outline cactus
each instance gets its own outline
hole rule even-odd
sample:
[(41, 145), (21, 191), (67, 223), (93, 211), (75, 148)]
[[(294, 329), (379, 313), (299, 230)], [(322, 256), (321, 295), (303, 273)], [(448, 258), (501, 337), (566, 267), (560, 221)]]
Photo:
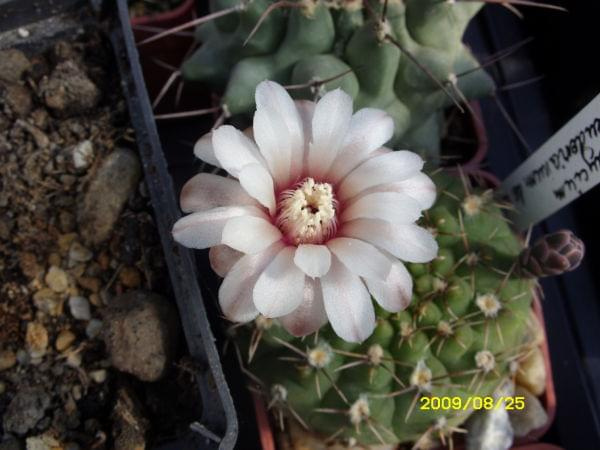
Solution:
[(438, 200), (421, 221), (435, 233), (440, 249), (438, 257), (429, 264), (410, 264), (409, 269), (415, 281), (413, 301), (406, 310), (395, 314), (378, 310), (378, 324), (372, 336), (361, 344), (350, 344), (337, 337), (328, 326), (302, 339), (289, 335), (277, 321), (259, 316), (253, 323), (234, 327), (235, 341), (249, 361), (248, 370), (282, 423), (285, 417), (323, 436), (367, 445), (383, 443), (422, 442), (428, 438), (449, 438), (471, 413), (471, 409), (456, 411), (427, 411), (420, 408), (422, 396), (459, 397), (466, 403), (469, 396), (489, 396), (515, 371), (515, 363), (523, 354), (535, 280), (520, 276), (516, 268), (523, 245), (502, 215), (503, 206), (494, 200), (492, 192), (471, 188), (466, 180), (440, 172), (433, 176), (438, 188)]
[[(384, 3), (378, 0), (301, 0), (286, 3), (287, 9), (277, 8), (273, 0), (248, 0), (241, 12), (201, 25), (196, 36), (203, 45), (183, 64), (182, 73), (186, 79), (209, 82), (223, 90), (222, 107), (230, 114), (250, 114), (254, 108), (254, 90), (260, 81), (271, 79), (282, 84), (306, 86), (295, 91), (297, 98), (307, 98), (340, 87), (353, 96), (356, 108), (371, 107), (383, 109), (395, 119), (395, 133), (392, 143), (416, 150), (438, 151), (442, 109), (456, 102), (489, 94), (495, 88), (492, 81), (462, 42), (463, 33), (468, 23), (481, 7), (481, 3), (431, 0), (388, 0)], [(212, 0), (211, 11), (219, 11), (236, 5), (242, 0)]]

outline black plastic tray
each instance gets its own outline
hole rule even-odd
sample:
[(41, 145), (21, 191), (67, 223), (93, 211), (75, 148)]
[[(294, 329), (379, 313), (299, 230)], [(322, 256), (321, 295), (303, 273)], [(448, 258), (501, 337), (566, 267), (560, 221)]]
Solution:
[[(178, 246), (171, 239), (171, 227), (180, 215), (177, 198), (162, 150), (147, 93), (129, 20), (127, 0), (60, 0), (0, 0), (0, 32), (5, 32), (0, 47), (26, 47), (30, 49), (43, 49), (54, 39), (65, 36), (76, 27), (87, 26), (79, 20), (90, 20), (106, 32), (112, 44), (121, 78), (124, 95), (127, 101), (131, 123), (136, 133), (137, 146), (142, 163), (169, 272), (189, 351), (199, 368), (196, 376), (201, 393), (203, 406), (201, 419), (191, 427), (189, 433), (175, 442), (162, 444), (160, 448), (185, 449), (232, 449), (235, 445), (238, 433), (238, 423), (231, 395), (225, 379), (197, 280), (193, 253)], [(24, 26), (37, 31), (28, 38), (19, 37), (15, 29)]]

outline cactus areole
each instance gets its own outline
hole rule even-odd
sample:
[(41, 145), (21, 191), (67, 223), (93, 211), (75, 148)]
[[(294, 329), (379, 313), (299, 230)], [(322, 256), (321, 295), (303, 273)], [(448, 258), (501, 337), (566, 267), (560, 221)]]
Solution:
[(193, 248), (211, 248), (211, 262), (216, 272), (225, 278), (219, 292), (219, 301), (224, 314), (233, 321), (249, 322), (260, 314), (267, 318), (279, 318), (289, 332), (298, 337), (313, 333), (329, 320), (338, 336), (349, 342), (362, 342), (370, 336), (376, 325), (373, 299), (387, 311), (398, 312), (407, 307), (412, 295), (412, 279), (403, 262), (424, 263), (436, 258), (438, 246), (430, 232), (414, 224), (435, 201), (436, 191), (432, 180), (422, 173), (423, 161), (417, 154), (407, 151), (392, 151), (382, 146), (393, 136), (394, 122), (383, 110), (365, 108), (353, 113), (352, 98), (339, 89), (326, 94), (319, 102), (293, 101), (284, 88), (274, 82), (264, 81), (256, 89), (256, 111), (252, 130), (246, 134), (226, 124), (200, 139), (195, 149), (198, 157), (227, 171), (229, 178), (201, 172), (183, 187), (180, 207), (191, 214), (180, 219), (173, 228), (174, 240)]

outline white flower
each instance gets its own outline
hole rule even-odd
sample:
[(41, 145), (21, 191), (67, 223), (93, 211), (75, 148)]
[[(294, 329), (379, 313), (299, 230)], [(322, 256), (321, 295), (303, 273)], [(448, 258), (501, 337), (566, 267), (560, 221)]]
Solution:
[(292, 100), (284, 88), (274, 82), (264, 81), (256, 89), (256, 110), (252, 133), (244, 133), (227, 124), (198, 140), (194, 153), (201, 159), (225, 170), (232, 176), (227, 178), (207, 173), (198, 174), (185, 185), (181, 194), (181, 209), (190, 214), (180, 219), (172, 228), (175, 240), (185, 246), (200, 249), (211, 247), (210, 260), (214, 270), (225, 278), (219, 290), (219, 301), (223, 312), (230, 320), (244, 322), (254, 320), (259, 313), (270, 318), (278, 318), (290, 333), (299, 336), (314, 332), (329, 320), (338, 335), (348, 341), (359, 342), (367, 338), (375, 327), (375, 317), (371, 296), (386, 310), (394, 312), (407, 308), (412, 294), (412, 278), (401, 261), (428, 262), (437, 255), (437, 245), (431, 234), (413, 223), (434, 203), (436, 192), (434, 184), (421, 170), (424, 162), (417, 154), (406, 151), (393, 151), (382, 147), (393, 135), (393, 120), (384, 111), (368, 108), (352, 113), (352, 99), (340, 90), (329, 92), (317, 103)]

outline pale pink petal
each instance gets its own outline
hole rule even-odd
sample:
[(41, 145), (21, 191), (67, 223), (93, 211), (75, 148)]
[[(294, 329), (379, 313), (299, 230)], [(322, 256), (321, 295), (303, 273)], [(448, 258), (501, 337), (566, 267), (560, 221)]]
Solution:
[(370, 153), (382, 146), (393, 137), (394, 125), (393, 119), (385, 111), (373, 108), (365, 108), (356, 112), (352, 117), (348, 131), (341, 149), (330, 170), (328, 178), (334, 183), (340, 180), (353, 169), (366, 159)]
[(237, 179), (241, 170), (245, 165), (255, 163), (264, 165), (264, 161), (254, 142), (243, 133), (230, 125), (223, 125), (212, 132), (212, 142), (214, 149), (215, 155), (220, 164), (220, 166)]
[(241, 169), (239, 176), (239, 183), (247, 193), (265, 207), (269, 209), (270, 213), (274, 214), (276, 206), (275, 200), (273, 180), (268, 170), (263, 166), (259, 164), (248, 164)]
[(230, 270), (220, 286), (219, 293), (219, 302), (224, 315), (230, 320), (238, 322), (247, 322), (252, 320), (258, 315), (258, 311), (254, 305), (252, 293), (257, 280), (265, 268), (273, 259), (283, 246), (280, 242), (274, 244), (263, 252), (252, 255), (246, 255), (239, 260)]
[(350, 198), (371, 187), (382, 184), (400, 181), (411, 177), (418, 173), (422, 168), (424, 163), (421, 157), (415, 153), (407, 151), (393, 151), (395, 152), (385, 153), (368, 159), (351, 172), (340, 184), (338, 192), (340, 200), (345, 200)]
[(327, 323), (327, 317), (323, 302), (321, 287), (319, 280), (306, 277), (305, 280), (303, 300), (299, 306), (291, 313), (280, 318), (281, 323), (288, 332), (297, 337), (305, 336), (314, 333), (322, 326)]
[(371, 243), (389, 252), (398, 258), (404, 261), (419, 263), (429, 262), (437, 256), (438, 249), (438, 245), (430, 232), (414, 224), (391, 224), (382, 220), (368, 219), (359, 219), (346, 223), (339, 235), (354, 237)]
[(196, 143), (193, 150), (196, 157), (207, 163), (220, 168), (221, 166), (215, 155), (215, 154), (212, 142), (212, 132), (209, 132), (200, 138)]
[(312, 278), (321, 276), (328, 272), (331, 261), (331, 254), (325, 245), (302, 244), (297, 247), (294, 258), (295, 264), (307, 275)]
[(272, 108), (265, 106), (255, 112), (253, 124), (254, 137), (262, 155), (272, 175), (275, 182), (278, 186), (284, 186), (289, 180), (290, 176), (292, 148), (289, 131), (286, 126), (283, 118)]
[(257, 110), (268, 108), (276, 113), (283, 120), (284, 124), (288, 131), (292, 165), (292, 177), (297, 176), (301, 169), (301, 165), (304, 152), (304, 145), (305, 139), (302, 119), (294, 101), (291, 98), (287, 91), (280, 85), (271, 81), (264, 81), (257, 86), (255, 95)]
[(310, 141), (312, 137), (312, 121), (314, 114), (316, 103), (308, 100), (298, 100), (295, 102), (303, 125), (304, 143), (303, 153), (300, 156), (299, 160), (292, 160), (292, 176), (297, 177), (303, 169), (307, 163), (307, 158), (310, 145)]
[(421, 215), (421, 208), (419, 203), (412, 198), (403, 194), (392, 192), (380, 192), (363, 196), (353, 201), (346, 207), (339, 218), (344, 222), (359, 218), (368, 218), (379, 219), (395, 223), (414, 223)]
[(308, 170), (311, 176), (319, 178), (326, 174), (340, 149), (349, 127), (352, 114), (352, 101), (351, 97), (340, 89), (337, 89), (326, 94), (316, 105), (312, 122), (312, 139), (308, 155)]
[(385, 280), (391, 268), (391, 261), (374, 246), (366, 242), (357, 239), (341, 237), (328, 241), (327, 246), (332, 253), (353, 273), (362, 277)]
[(278, 254), (266, 268), (259, 277), (254, 287), (253, 296), (255, 306), (261, 314), (269, 318), (274, 318), (283, 316), (288, 314), (295, 310), (302, 302), (304, 295), (304, 286), (305, 274), (295, 265), (293, 260), (295, 248), (288, 246), (281, 250)]
[(324, 305), (327, 315), (332, 327), (338, 336), (349, 342), (361, 342), (370, 336), (375, 327), (375, 318), (374, 309), (369, 292), (358, 276), (353, 274), (334, 256), (329, 272), (321, 280)]
[(370, 188), (360, 193), (355, 199), (378, 192), (397, 192), (409, 196), (419, 203), (422, 210), (428, 209), (435, 203), (436, 195), (436, 188), (434, 183), (428, 176), (421, 172), (405, 180), (398, 182), (379, 185)]
[(410, 274), (402, 262), (395, 260), (385, 281), (379, 279), (369, 278), (365, 278), (365, 282), (369, 291), (374, 299), (386, 310), (392, 312), (398, 312), (403, 310), (410, 304), (412, 296), (413, 281)]
[(216, 175), (209, 173), (201, 173), (196, 175), (186, 182), (182, 189), (180, 196), (180, 207), (185, 213), (201, 211), (226, 206), (234, 206), (253, 205), (258, 206), (258, 203), (244, 191), (237, 180)]
[(262, 217), (242, 216), (230, 219), (223, 228), (221, 243), (247, 254), (254, 254), (262, 251), (275, 242), (281, 239), (282, 235), (278, 228)]
[(174, 224), (172, 231), (173, 237), (175, 241), (187, 247), (199, 249), (207, 248), (221, 243), (223, 229), (228, 220), (235, 217), (254, 215), (260, 215), (261, 213), (257, 208), (249, 206), (243, 207), (234, 206), (236, 207), (222, 207), (200, 212), (196, 212), (181, 218)]
[(213, 271), (221, 277), (224, 277), (238, 260), (244, 256), (244, 254), (225, 245), (217, 245), (210, 248), (209, 253), (209, 261)]

